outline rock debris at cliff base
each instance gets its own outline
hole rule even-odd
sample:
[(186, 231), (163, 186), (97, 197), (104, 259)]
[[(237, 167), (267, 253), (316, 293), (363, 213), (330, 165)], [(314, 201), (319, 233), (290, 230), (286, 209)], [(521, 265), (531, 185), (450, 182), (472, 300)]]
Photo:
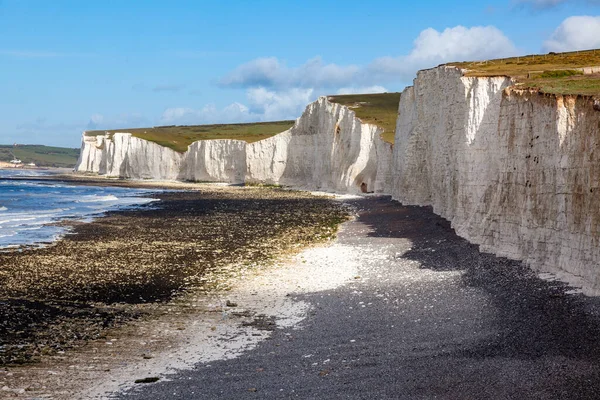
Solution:
[(198, 190), (160, 193), (156, 195), (161, 201), (134, 211), (113, 212), (95, 222), (73, 226), (73, 233), (51, 246), (39, 249), (25, 249), (0, 253), (0, 364), (13, 364), (34, 361), (44, 354), (53, 354), (106, 334), (106, 330), (140, 317), (148, 318), (165, 311), (160, 307), (184, 292), (226, 289), (226, 278), (269, 263), (275, 256), (334, 236), (339, 223), (347, 218), (347, 213), (340, 205), (326, 198), (318, 198), (305, 193), (263, 188), (212, 188)]

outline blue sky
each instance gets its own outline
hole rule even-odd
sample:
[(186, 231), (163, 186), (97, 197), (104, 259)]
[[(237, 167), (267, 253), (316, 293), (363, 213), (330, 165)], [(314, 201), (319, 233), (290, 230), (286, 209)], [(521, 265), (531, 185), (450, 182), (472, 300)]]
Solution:
[(417, 70), (453, 60), (482, 59), (512, 55), (600, 47), (600, 0), (513, 0), (449, 2), (445, 1), (406, 2), (397, 0), (345, 1), (314, 0), (292, 1), (255, 0), (251, 1), (119, 0), (0, 0), (0, 143), (30, 143), (78, 147), (82, 130), (134, 127), (173, 124), (191, 124), (272, 120), (298, 117), (306, 104), (322, 94), (380, 91), (398, 91), (410, 84)]

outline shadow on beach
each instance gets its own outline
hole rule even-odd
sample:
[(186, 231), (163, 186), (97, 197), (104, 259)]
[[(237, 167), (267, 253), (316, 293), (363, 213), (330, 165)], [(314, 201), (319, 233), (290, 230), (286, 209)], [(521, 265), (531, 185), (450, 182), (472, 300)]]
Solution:
[(568, 294), (573, 288), (563, 282), (542, 280), (524, 263), (480, 252), (477, 246), (456, 235), (448, 221), (434, 214), (430, 207), (404, 206), (397, 202), (390, 202), (388, 196), (377, 200), (377, 213), (366, 212), (361, 214), (359, 220), (373, 229), (369, 236), (410, 239), (413, 247), (400, 257), (416, 261), (425, 269), (436, 271), (461, 271), (464, 286), (482, 290), (492, 302), (497, 311), (496, 326), (499, 335), (490, 341), (486, 340), (465, 351), (463, 356), (476, 358), (501, 357), (532, 359), (549, 356), (559, 356), (595, 362), (600, 359), (600, 299), (579, 294)]

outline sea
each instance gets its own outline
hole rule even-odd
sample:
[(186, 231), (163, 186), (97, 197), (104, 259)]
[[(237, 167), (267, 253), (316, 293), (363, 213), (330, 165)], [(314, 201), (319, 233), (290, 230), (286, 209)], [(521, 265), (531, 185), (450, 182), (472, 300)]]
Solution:
[(134, 208), (157, 200), (145, 196), (158, 191), (151, 189), (144, 189), (75, 185), (51, 178), (58, 172), (48, 170), (0, 169), (0, 251), (23, 246), (44, 246), (57, 240), (69, 232), (68, 228), (56, 223), (67, 220), (89, 222), (109, 211)]

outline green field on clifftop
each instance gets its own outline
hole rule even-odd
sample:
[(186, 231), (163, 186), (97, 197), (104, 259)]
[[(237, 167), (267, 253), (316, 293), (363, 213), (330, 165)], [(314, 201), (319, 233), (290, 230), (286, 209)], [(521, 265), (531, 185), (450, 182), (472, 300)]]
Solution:
[(67, 148), (36, 145), (0, 145), (0, 161), (9, 162), (15, 158), (20, 159), (24, 164), (32, 163), (42, 167), (59, 167), (70, 168), (74, 167), (79, 156), (80, 149), (74, 148)]
[(295, 121), (291, 120), (283, 121), (254, 123), (232, 124), (225, 124), (186, 126), (166, 126), (147, 128), (121, 129), (90, 131), (86, 132), (86, 136), (102, 135), (106, 133), (111, 134), (118, 132), (130, 133), (134, 136), (146, 140), (151, 141), (179, 152), (185, 152), (190, 144), (196, 141), (202, 140), (225, 139), (232, 139), (245, 141), (250, 143), (270, 137), (282, 132), (292, 127)]
[(364, 122), (377, 125), (384, 129), (382, 136), (384, 140), (390, 143), (394, 143), (395, 130), (400, 98), (400, 93), (382, 93), (378, 94), (358, 94), (346, 95), (328, 96), (329, 101), (349, 107), (355, 112), (356, 116)]
[(600, 49), (592, 50), (562, 53), (551, 53), (482, 61), (449, 63), (445, 65), (468, 69), (466, 76), (509, 76), (515, 79), (521, 87), (536, 89), (544, 93), (600, 96), (600, 73), (588, 74), (584, 75), (580, 69), (587, 67), (600, 67)]

